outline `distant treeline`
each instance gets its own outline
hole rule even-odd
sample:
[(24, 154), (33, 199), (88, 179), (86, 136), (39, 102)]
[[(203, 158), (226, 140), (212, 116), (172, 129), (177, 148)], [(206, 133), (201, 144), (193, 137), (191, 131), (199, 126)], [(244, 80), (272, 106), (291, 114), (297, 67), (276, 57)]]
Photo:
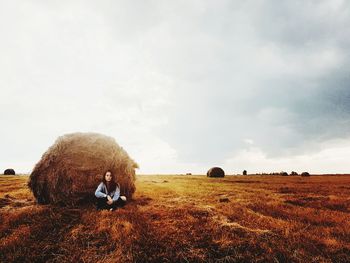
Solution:
[[(251, 175), (262, 175), (279, 176), (300, 176), (298, 175), (303, 176), (309, 176), (311, 175), (307, 172), (303, 172), (300, 174), (294, 171), (292, 171), (292, 172), (288, 174), (287, 172), (283, 171), (279, 172), (263, 173), (258, 173), (248, 174)], [(248, 175), (246, 170), (244, 170), (242, 174), (244, 175)]]

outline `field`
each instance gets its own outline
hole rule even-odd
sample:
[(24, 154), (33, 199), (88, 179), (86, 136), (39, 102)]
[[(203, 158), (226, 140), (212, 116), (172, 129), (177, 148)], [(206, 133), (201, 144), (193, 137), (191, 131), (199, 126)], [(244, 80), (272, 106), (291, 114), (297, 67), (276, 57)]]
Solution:
[(36, 205), (32, 195), (26, 186), (28, 176), (0, 176), (0, 262), (350, 262), (350, 176), (313, 176), (309, 178), (272, 176), (230, 176), (215, 179), (204, 176), (164, 175), (144, 175), (137, 178), (137, 192), (127, 206), (116, 211), (96, 211), (92, 205), (74, 209), (47, 205)]

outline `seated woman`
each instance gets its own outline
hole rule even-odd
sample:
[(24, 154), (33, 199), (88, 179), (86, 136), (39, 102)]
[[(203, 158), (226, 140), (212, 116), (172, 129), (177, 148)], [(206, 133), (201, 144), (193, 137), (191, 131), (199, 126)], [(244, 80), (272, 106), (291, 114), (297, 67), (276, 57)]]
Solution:
[(124, 196), (120, 196), (120, 188), (119, 184), (115, 183), (113, 173), (112, 175), (111, 171), (106, 171), (103, 177), (102, 181), (98, 186), (95, 192), (95, 195), (97, 199), (97, 208), (98, 210), (107, 209), (111, 211), (115, 210), (118, 206), (124, 206), (126, 202), (126, 197)]

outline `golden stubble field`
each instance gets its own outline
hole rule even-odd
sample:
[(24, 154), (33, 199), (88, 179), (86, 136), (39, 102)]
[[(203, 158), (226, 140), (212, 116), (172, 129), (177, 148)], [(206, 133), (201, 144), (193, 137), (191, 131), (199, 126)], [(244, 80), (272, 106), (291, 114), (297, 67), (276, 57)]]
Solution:
[(0, 262), (350, 262), (350, 176), (313, 176), (309, 178), (272, 176), (230, 176), (215, 179), (204, 176), (158, 175), (139, 175), (137, 179), (137, 192), (126, 207), (113, 212), (105, 211), (96, 211), (91, 205), (75, 209), (69, 208), (35, 204), (33, 197), (26, 185), (28, 176), (0, 176)]

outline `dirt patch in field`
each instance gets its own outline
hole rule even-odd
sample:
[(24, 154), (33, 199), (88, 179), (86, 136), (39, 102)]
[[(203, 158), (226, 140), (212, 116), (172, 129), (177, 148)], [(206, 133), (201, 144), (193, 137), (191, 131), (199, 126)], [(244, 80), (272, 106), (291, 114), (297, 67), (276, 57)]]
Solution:
[(284, 194), (288, 194), (297, 192), (296, 191), (296, 189), (295, 188), (287, 187), (281, 187), (278, 192)]
[(226, 183), (230, 183), (235, 184), (233, 183), (244, 184), (267, 184), (269, 183), (265, 181), (251, 180), (221, 180), (224, 181)]
[(328, 196), (309, 196), (305, 197), (295, 197), (285, 200), (285, 203), (303, 207), (307, 207), (319, 209), (327, 209), (331, 210), (344, 212), (349, 213), (350, 211), (350, 200), (342, 198), (332, 198)]
[(9, 209), (13, 208), (29, 206), (34, 204), (35, 202), (31, 199), (29, 198), (25, 199), (21, 199), (13, 197), (10, 195), (6, 194), (3, 198), (0, 198), (0, 209)]

